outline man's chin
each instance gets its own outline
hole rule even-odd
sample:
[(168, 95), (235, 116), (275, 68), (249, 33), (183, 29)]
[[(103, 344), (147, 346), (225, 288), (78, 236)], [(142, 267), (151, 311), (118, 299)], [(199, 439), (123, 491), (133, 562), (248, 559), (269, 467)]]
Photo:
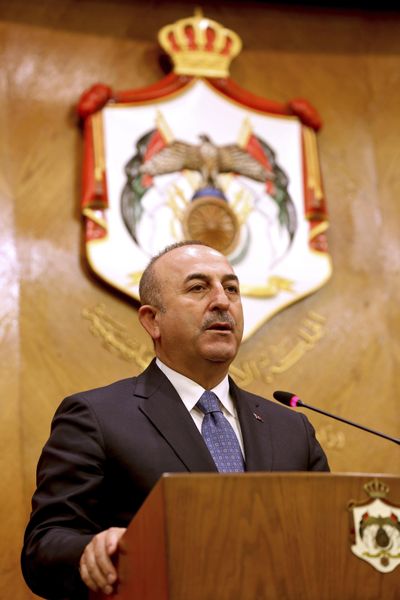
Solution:
[(231, 362), (235, 357), (237, 353), (238, 349), (238, 345), (235, 340), (229, 339), (221, 339), (221, 338), (213, 341), (204, 345), (201, 352), (204, 358), (213, 362)]

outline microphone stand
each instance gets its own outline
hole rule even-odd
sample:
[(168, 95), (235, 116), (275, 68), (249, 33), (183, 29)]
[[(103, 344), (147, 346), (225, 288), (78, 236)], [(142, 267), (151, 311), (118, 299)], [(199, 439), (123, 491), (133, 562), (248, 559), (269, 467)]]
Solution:
[(328, 412), (306, 404), (302, 402), (298, 397), (296, 401), (296, 406), (306, 408), (314, 411), (337, 420), (373, 434), (381, 437), (400, 445), (400, 439), (390, 436), (378, 431), (338, 416), (332, 414)]

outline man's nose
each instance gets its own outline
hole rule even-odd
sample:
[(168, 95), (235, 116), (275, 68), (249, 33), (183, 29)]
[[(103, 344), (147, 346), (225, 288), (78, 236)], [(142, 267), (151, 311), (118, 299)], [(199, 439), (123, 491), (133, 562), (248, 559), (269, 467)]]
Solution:
[(230, 302), (229, 298), (225, 289), (222, 285), (216, 285), (212, 290), (211, 294), (210, 309), (222, 309), (226, 310), (229, 306)]

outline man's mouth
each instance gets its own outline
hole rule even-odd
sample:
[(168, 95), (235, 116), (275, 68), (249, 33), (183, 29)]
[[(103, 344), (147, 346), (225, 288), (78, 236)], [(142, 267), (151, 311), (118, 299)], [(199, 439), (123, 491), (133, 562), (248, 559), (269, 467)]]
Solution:
[(223, 323), (219, 322), (217, 323), (215, 323), (208, 327), (207, 330), (218, 331), (230, 331), (233, 329), (232, 328), (231, 324), (224, 322)]
[(235, 326), (235, 322), (233, 318), (228, 313), (222, 312), (219, 314), (210, 315), (203, 324), (203, 331), (211, 331), (230, 332), (234, 330)]

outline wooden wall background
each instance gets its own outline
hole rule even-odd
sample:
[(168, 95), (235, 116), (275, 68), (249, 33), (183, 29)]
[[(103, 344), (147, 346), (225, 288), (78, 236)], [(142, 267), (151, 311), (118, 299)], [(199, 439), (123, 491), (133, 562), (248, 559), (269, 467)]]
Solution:
[[(79, 203), (82, 154), (82, 140), (73, 109), (82, 91), (99, 80), (119, 90), (149, 85), (162, 77), (156, 35), (161, 26), (193, 13), (195, 3), (118, 0), (40, 0), (36, 2), (0, 0), (0, 146), (1, 399), (0, 440), (1, 498), (0, 598), (31, 599), (19, 573), (19, 553), (33, 488), (35, 466), (55, 408), (67, 393), (100, 385), (139, 372), (143, 352), (136, 350), (128, 352), (126, 338), (150, 351), (150, 345), (139, 327), (135, 306), (97, 281), (88, 271), (82, 251)], [(400, 433), (400, 174), (400, 13), (359, 12), (277, 7), (264, 3), (203, 2), (204, 13), (236, 31), (243, 39), (244, 49), (232, 65), (231, 74), (238, 83), (254, 93), (282, 102), (300, 96), (310, 99), (323, 117), (324, 127), (319, 137), (321, 161), (330, 213), (329, 243), (335, 269), (331, 280), (323, 289), (275, 317), (244, 345), (236, 362), (237, 373), (248, 389), (270, 396), (275, 388), (293, 390), (309, 402), (399, 437)], [(311, 414), (334, 471), (400, 473), (399, 451), (395, 445)], [(103, 313), (121, 326), (119, 350), (91, 332), (94, 307), (104, 304)], [(309, 345), (299, 345), (310, 317), (320, 322), (322, 336)], [(294, 365), (271, 371), (294, 347), (302, 349)]]

